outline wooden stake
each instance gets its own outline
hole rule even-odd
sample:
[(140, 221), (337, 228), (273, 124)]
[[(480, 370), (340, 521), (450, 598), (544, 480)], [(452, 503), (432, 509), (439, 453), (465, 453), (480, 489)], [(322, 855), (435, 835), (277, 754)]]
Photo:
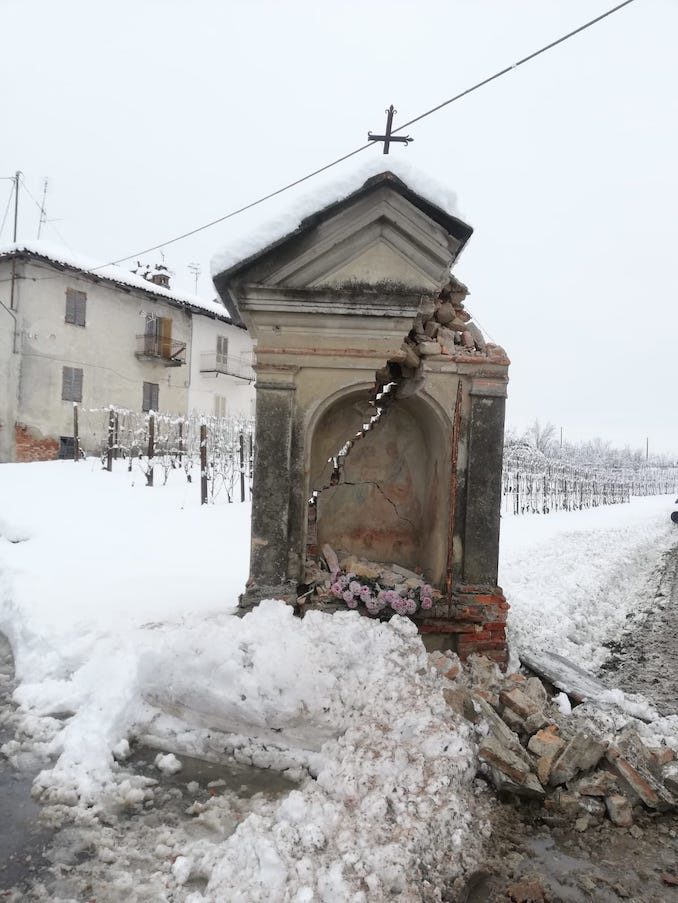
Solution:
[(73, 421), (74, 443), (73, 447), (74, 461), (77, 463), (80, 457), (79, 440), (79, 433), (78, 404), (74, 402), (73, 409)]
[(115, 423), (115, 414), (112, 408), (109, 411), (108, 434), (107, 459), (106, 470), (111, 473), (112, 470)]
[(152, 463), (154, 455), (155, 425), (155, 417), (153, 411), (149, 415), (148, 449), (147, 451), (149, 463), (149, 469), (147, 475), (147, 485), (152, 487), (154, 478), (154, 469)]
[(201, 505), (207, 504), (208, 499), (207, 496), (207, 428), (205, 424), (201, 424), (200, 429), (200, 449)]
[(241, 502), (245, 502), (245, 459), (244, 436), (241, 432), (239, 439), (239, 447), (240, 469), (240, 480)]

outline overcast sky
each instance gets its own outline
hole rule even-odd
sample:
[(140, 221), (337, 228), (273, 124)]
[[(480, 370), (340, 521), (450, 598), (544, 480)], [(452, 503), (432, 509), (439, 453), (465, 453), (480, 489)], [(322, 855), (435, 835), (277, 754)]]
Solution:
[[(61, 241), (103, 263), (135, 252), (222, 215), (365, 143), (367, 129), (382, 131), (386, 106), (395, 104), (402, 123), (615, 4), (613, 0), (279, 0), (58, 0), (0, 0), (3, 139), (0, 145), (0, 176), (23, 170), (28, 187), (37, 199), (48, 176), (47, 215), (57, 221), (43, 229), (43, 238)], [(392, 151), (457, 191), (461, 213), (476, 230), (455, 271), (471, 290), (468, 307), (491, 337), (506, 348), (512, 360), (508, 422), (521, 429), (537, 418), (552, 421), (571, 440), (599, 436), (621, 445), (678, 453), (678, 327), (675, 246), (678, 203), (678, 4), (673, 0), (636, 0), (630, 6), (535, 61), (412, 127), (413, 144)], [(321, 179), (164, 251), (177, 288), (193, 290), (189, 261), (200, 263), (199, 294), (212, 297), (209, 258), (230, 239), (323, 183)], [(39, 213), (32, 201), (23, 196), (18, 237), (35, 239)], [(375, 148), (333, 170), (327, 178), (340, 177)], [(0, 182), (0, 217), (9, 195), (10, 182)], [(0, 241), (11, 239), (8, 223)]]

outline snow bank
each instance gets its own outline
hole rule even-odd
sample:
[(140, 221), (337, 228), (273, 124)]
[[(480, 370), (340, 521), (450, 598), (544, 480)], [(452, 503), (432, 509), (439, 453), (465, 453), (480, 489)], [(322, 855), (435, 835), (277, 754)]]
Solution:
[[(428, 880), (436, 885), (461, 873), (462, 863), (476, 849), (470, 836), (474, 756), (468, 725), (458, 723), (442, 700), (440, 676), (431, 670), (416, 628), (405, 618), (379, 625), (350, 612), (333, 616), (310, 612), (302, 621), (282, 602), (267, 601), (244, 618), (233, 617), (233, 605), (247, 573), (248, 506), (200, 507), (191, 484), (149, 488), (121, 471), (107, 475), (89, 462), (0, 466), (0, 493), (8, 526), (21, 519), (27, 540), (19, 543), (0, 538), (0, 629), (9, 634), (16, 656), (20, 684), (15, 696), (22, 708), (21, 736), (3, 749), (15, 761), (30, 748), (54, 760), (36, 779), (36, 790), (46, 802), (69, 804), (91, 817), (109, 800), (132, 807), (153, 796), (147, 781), (126, 772), (127, 739), (151, 735), (168, 750), (202, 754), (208, 740), (212, 751), (237, 750), (242, 760), (282, 768), (294, 765), (304, 783), (280, 803), (263, 804), (229, 836), (187, 842), (173, 880), (181, 886), (194, 875), (208, 879), (204, 900), (343, 900), (418, 899)], [(174, 765), (174, 759), (160, 758), (157, 767)]]
[(295, 194), (285, 194), (284, 206), (277, 205), (277, 215), (271, 215), (271, 202), (264, 205), (256, 218), (250, 217), (249, 230), (243, 234), (239, 232), (230, 243), (214, 255), (211, 262), (211, 275), (215, 276), (257, 253), (296, 230), (304, 219), (345, 198), (361, 187), (368, 178), (386, 171), (393, 172), (415, 192), (450, 215), (459, 217), (456, 194), (446, 185), (439, 182), (427, 174), (413, 167), (401, 158), (391, 157), (386, 162), (381, 154), (356, 165), (341, 179), (320, 176), (315, 179), (316, 188), (293, 201), (288, 199)]
[(576, 512), (560, 512), (547, 515), (506, 516), (502, 519), (500, 553), (499, 581), (511, 606), (508, 621), (509, 641), (514, 655), (522, 649), (549, 650), (558, 652), (594, 672), (609, 655), (602, 644), (619, 638), (640, 604), (653, 597), (662, 556), (675, 540), (675, 530), (669, 519), (672, 495), (632, 499), (631, 504), (607, 506)]

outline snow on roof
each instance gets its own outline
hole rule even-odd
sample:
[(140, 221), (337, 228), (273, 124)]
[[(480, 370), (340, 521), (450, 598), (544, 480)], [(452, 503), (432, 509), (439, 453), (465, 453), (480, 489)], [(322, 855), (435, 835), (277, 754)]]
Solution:
[(71, 268), (104, 280), (140, 290), (149, 294), (158, 296), (183, 307), (188, 307), (198, 313), (202, 312), (230, 322), (231, 318), (223, 304), (217, 301), (209, 301), (193, 295), (180, 293), (153, 283), (141, 276), (125, 270), (115, 265), (100, 266), (93, 260), (65, 249), (56, 243), (41, 241), (31, 241), (13, 243), (0, 248), (0, 259), (18, 253), (24, 253), (45, 259), (57, 264)]
[(360, 188), (369, 178), (385, 172), (391, 172), (399, 178), (413, 191), (427, 201), (451, 216), (461, 218), (458, 210), (456, 194), (448, 187), (399, 158), (390, 158), (386, 162), (382, 155), (364, 162), (341, 179), (319, 184), (314, 191), (309, 192), (290, 204), (276, 216), (271, 214), (271, 209), (268, 203), (258, 208), (258, 221), (247, 234), (240, 234), (213, 256), (211, 263), (211, 271), (214, 276), (253, 256), (296, 230), (304, 219), (347, 197)]

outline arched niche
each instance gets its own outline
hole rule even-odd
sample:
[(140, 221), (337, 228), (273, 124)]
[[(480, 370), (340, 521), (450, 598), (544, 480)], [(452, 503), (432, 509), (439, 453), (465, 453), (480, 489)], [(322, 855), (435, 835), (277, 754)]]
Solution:
[(348, 394), (331, 404), (316, 421), (311, 438), (310, 469), (310, 491), (319, 490), (317, 516), (318, 545), (327, 543), (334, 549), (378, 562), (395, 563), (412, 569), (421, 567), (427, 580), (438, 585), (443, 583), (446, 567), (449, 499), (449, 446), (444, 425), (438, 413), (424, 395), (395, 401), (374, 429), (354, 445), (346, 459), (340, 484), (329, 487), (332, 465), (327, 462), (350, 439), (354, 437), (373, 412), (366, 404), (364, 390)]

